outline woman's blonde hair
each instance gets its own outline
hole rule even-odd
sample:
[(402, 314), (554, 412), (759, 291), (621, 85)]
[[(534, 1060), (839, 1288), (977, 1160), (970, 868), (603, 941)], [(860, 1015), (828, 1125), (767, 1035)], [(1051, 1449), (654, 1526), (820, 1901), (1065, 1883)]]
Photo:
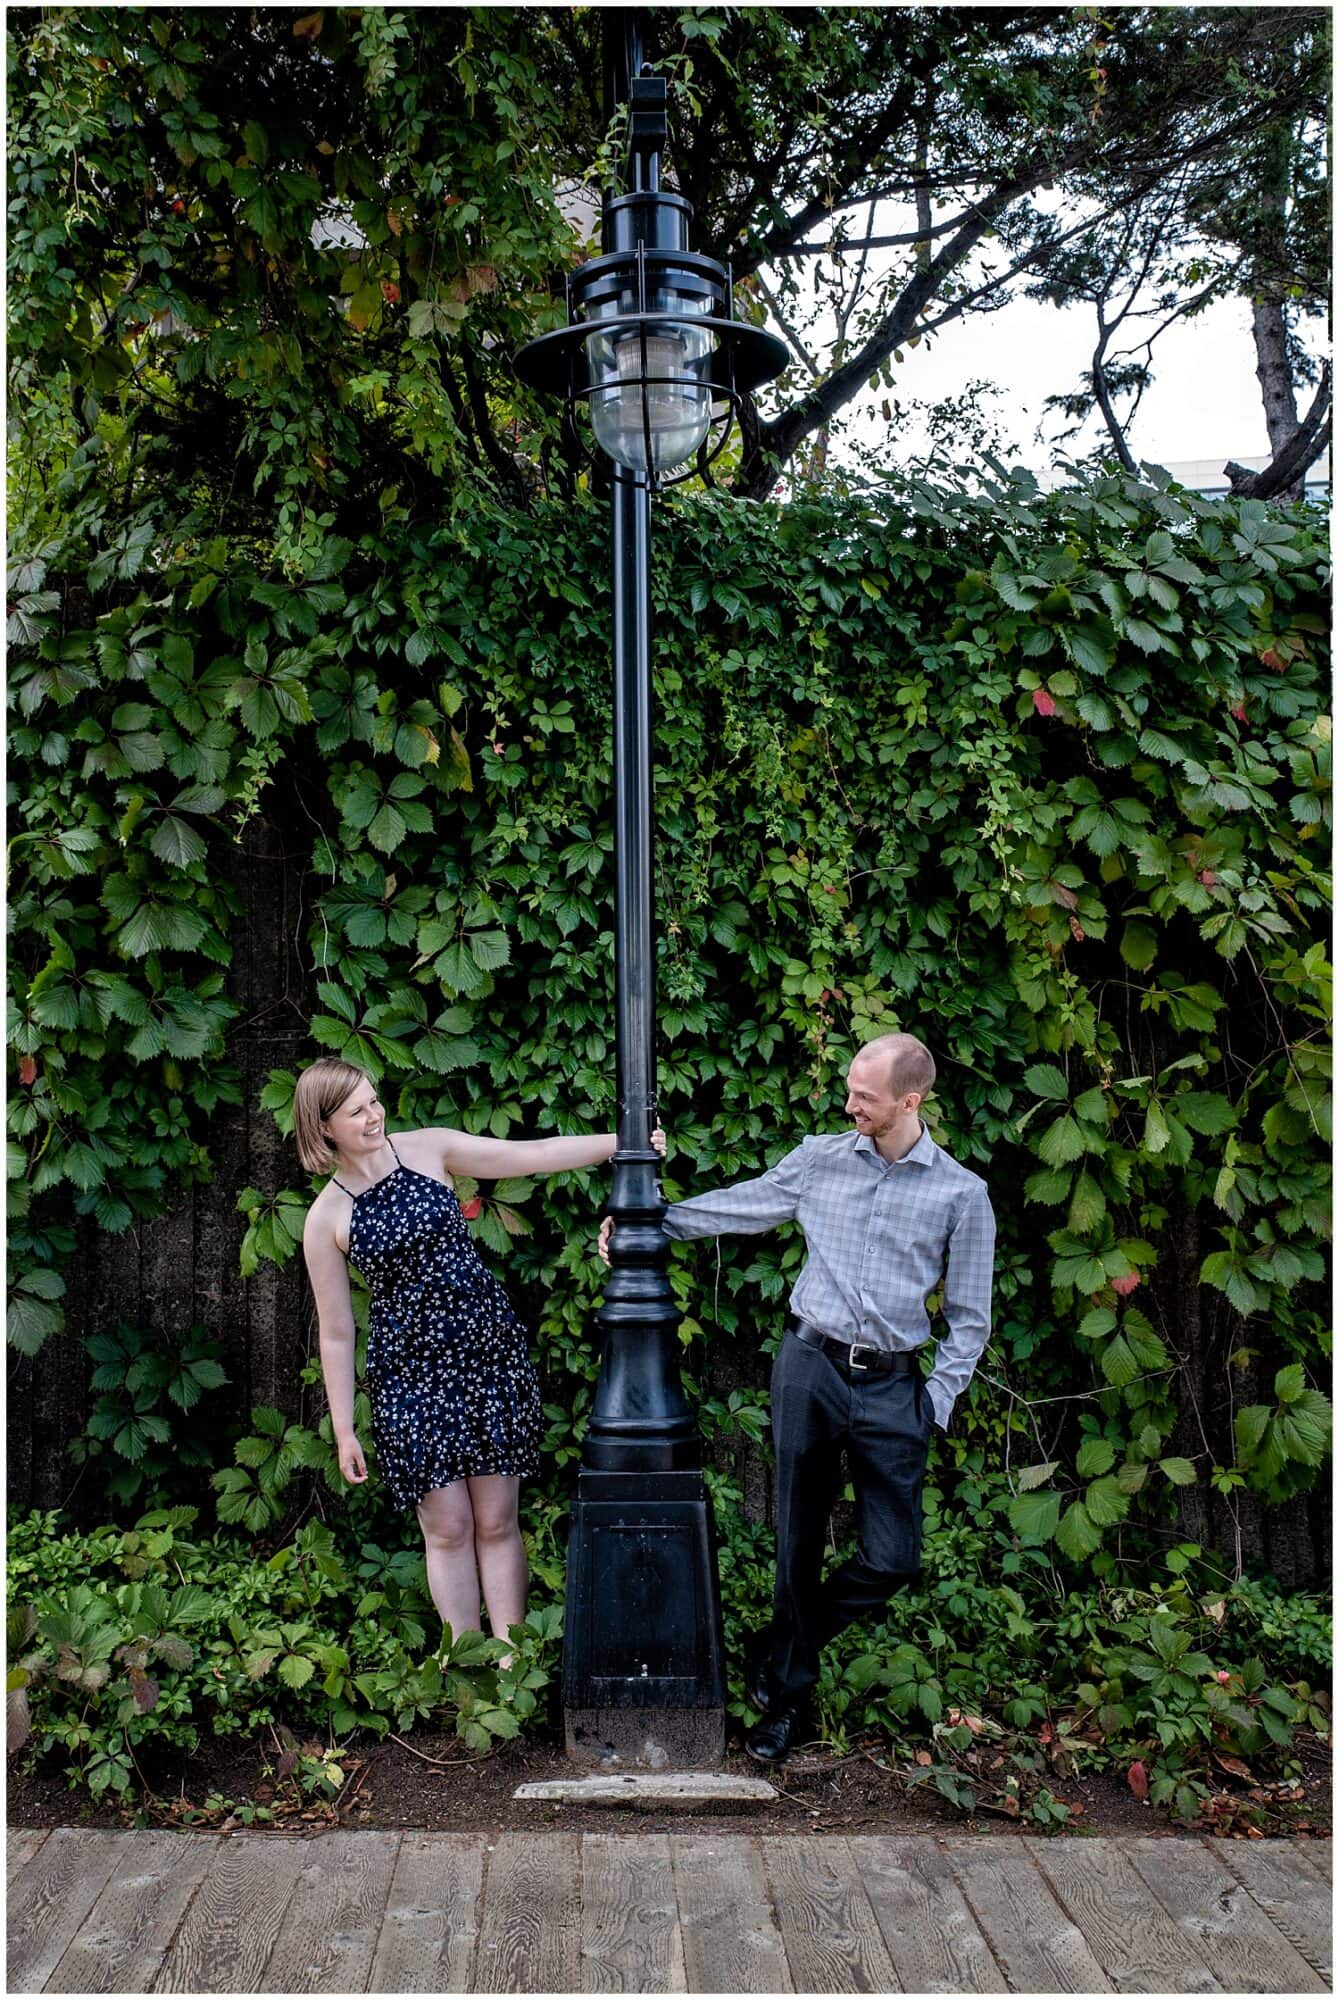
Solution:
[(321, 1128), (323, 1123), (361, 1084), (372, 1082), (364, 1071), (339, 1059), (323, 1058), (310, 1065), (298, 1078), (293, 1101), (294, 1136), (301, 1165), (310, 1172), (331, 1172), (336, 1163), (338, 1151)]

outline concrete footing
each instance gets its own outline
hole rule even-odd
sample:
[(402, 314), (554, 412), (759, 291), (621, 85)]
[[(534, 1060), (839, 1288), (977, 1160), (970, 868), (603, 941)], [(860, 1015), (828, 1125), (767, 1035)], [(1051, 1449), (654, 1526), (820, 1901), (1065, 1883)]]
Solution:
[(626, 1772), (524, 1784), (515, 1791), (514, 1798), (569, 1805), (640, 1809), (644, 1811), (693, 1810), (731, 1811), (760, 1809), (777, 1798), (776, 1790), (765, 1779), (705, 1772)]

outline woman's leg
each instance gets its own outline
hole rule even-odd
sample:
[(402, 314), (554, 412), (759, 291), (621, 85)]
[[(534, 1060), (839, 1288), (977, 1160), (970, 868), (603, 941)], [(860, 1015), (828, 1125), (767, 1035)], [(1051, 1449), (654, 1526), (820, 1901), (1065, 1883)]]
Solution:
[(424, 1536), (428, 1583), (432, 1600), (443, 1623), (450, 1625), (454, 1637), (466, 1630), (480, 1630), (480, 1583), (475, 1553), (475, 1524), (468, 1482), (460, 1480), (429, 1492), (416, 1509)]
[(467, 1483), (474, 1521), (474, 1548), (492, 1635), (505, 1640), (511, 1626), (521, 1622), (525, 1614), (527, 1562), (518, 1519), (519, 1477), (498, 1474), (468, 1478)]

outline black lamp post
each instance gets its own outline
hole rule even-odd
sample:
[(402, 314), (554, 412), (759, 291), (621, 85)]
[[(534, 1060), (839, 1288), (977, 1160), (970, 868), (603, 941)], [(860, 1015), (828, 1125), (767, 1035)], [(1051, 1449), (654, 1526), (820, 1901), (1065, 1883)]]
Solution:
[(669, 1285), (658, 1157), (649, 1143), (656, 1116), (652, 880), (650, 508), (653, 488), (691, 474), (723, 445), (739, 395), (780, 373), (788, 357), (783, 342), (734, 319), (727, 268), (687, 249), (690, 204), (660, 189), (660, 159), (667, 132), (665, 82), (643, 75), (638, 10), (620, 10), (621, 45), (605, 65), (609, 113), (628, 103), (632, 188), (604, 205), (602, 255), (568, 278), (568, 326), (533, 341), (516, 357), (522, 380), (564, 398), (571, 422), (584, 402), (597, 443), (613, 462), (612, 506), (618, 1151), (613, 1159), (611, 1273), (598, 1317), (606, 1339), (569, 1537), (563, 1690), (568, 1754), (583, 1763), (700, 1766), (718, 1762), (724, 1747), (724, 1662), (713, 1531), (697, 1429), (683, 1392), (676, 1357), (677, 1311)]

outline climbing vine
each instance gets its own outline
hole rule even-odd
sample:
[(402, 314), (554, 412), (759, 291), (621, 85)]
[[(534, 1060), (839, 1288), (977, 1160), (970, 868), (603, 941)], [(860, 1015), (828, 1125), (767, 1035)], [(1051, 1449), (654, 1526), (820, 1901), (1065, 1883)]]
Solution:
[[(1325, 1455), (1329, 766), (1324, 541), (1312, 516), (1101, 478), (1053, 495), (1004, 476), (977, 496), (908, 484), (895, 495), (756, 508), (703, 495), (662, 506), (656, 538), (659, 1037), (671, 1196), (762, 1169), (808, 1128), (840, 1128), (843, 1068), (860, 1039), (896, 1024), (919, 1030), (941, 1058), (936, 1134), (990, 1180), (1001, 1222), (996, 1333), (952, 1445), (964, 1476), (1003, 1467), (1013, 1534), (1103, 1569), (1192, 1482), (1282, 1500), (1310, 1485)], [(478, 497), (439, 526), (382, 523), (278, 563), (241, 538), (208, 538), (159, 504), (134, 531), (75, 520), (18, 551), (10, 578), (14, 723), (11, 1340), (28, 1353), (61, 1332), (63, 1269), (80, 1219), (112, 1232), (153, 1214), (173, 1185), (207, 1178), (218, 1121), (286, 1115), (294, 1077), (275, 1072), (260, 1104), (241, 1104), (228, 965), (246, 916), (230, 884), (230, 851), (260, 803), (308, 858), (310, 1050), (341, 1053), (378, 1076), (398, 1123), (449, 1122), (498, 1134), (614, 1122), (605, 525), (598, 505), (515, 511)], [(476, 1227), (529, 1311), (549, 1384), (550, 1450), (569, 1458), (593, 1385), (591, 1228), (603, 1187), (590, 1175), (481, 1191)], [(785, 1235), (675, 1253), (689, 1376), (708, 1342), (770, 1340), (802, 1246)], [(307, 1187), (246, 1189), (248, 1259), (292, 1255)], [(757, 1400), (748, 1393), (710, 1411), (709, 1436), (755, 1435)]]

